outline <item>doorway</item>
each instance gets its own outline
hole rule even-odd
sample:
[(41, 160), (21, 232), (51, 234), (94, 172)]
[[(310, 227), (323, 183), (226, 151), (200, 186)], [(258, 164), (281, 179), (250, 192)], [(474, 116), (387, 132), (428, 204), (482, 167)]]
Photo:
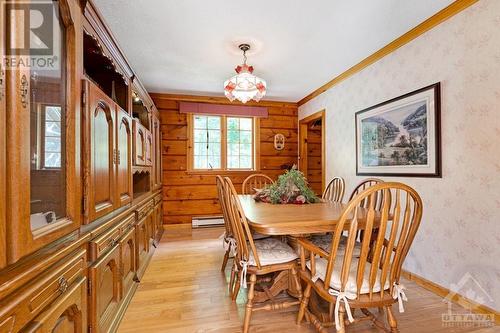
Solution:
[(310, 187), (314, 190), (317, 195), (321, 196), (324, 189), (325, 183), (325, 110), (321, 110), (299, 121), (299, 168), (304, 174), (308, 180)]

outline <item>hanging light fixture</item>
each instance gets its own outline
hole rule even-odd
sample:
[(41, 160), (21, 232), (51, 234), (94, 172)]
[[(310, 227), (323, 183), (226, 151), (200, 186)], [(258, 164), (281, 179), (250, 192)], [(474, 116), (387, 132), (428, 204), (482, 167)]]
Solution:
[(242, 65), (238, 65), (235, 69), (237, 74), (224, 82), (224, 92), (226, 97), (231, 101), (236, 99), (244, 103), (245, 103), (252, 99), (258, 102), (266, 93), (266, 82), (262, 79), (254, 75), (253, 74), (253, 67), (246, 64), (247, 59), (246, 52), (250, 49), (250, 45), (246, 44), (239, 45), (239, 49), (243, 51), (243, 55), (244, 61)]

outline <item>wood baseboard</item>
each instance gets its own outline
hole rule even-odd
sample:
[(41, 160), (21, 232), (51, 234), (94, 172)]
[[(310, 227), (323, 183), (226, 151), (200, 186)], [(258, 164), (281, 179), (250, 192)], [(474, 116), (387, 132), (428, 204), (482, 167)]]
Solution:
[[(500, 313), (491, 308), (473, 301), (464, 296), (457, 293), (454, 293), (451, 299), (454, 303), (461, 306), (465, 308), (472, 309), (475, 313), (495, 315), (495, 322), (498, 326), (500, 323)], [(425, 289), (432, 292), (437, 295), (444, 298), (452, 293), (449, 289), (441, 286), (433, 282), (413, 273), (403, 270), (402, 272), (402, 276), (407, 279), (414, 282)]]

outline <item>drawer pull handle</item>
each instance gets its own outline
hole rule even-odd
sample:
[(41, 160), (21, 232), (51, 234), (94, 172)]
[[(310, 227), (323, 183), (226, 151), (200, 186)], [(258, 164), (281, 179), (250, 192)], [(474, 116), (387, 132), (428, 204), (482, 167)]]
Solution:
[(117, 244), (117, 240), (115, 238), (111, 238), (109, 241), (110, 246), (112, 247), (116, 245)]
[(68, 282), (65, 277), (61, 277), (58, 281), (59, 286), (58, 287), (58, 291), (60, 291), (62, 293), (66, 292), (66, 291), (68, 288)]

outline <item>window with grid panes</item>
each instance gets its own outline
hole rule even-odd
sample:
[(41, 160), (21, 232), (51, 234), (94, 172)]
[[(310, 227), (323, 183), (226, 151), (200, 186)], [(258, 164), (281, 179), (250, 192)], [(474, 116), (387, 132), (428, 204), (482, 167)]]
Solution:
[(192, 115), (192, 157), (193, 161), (192, 166), (193, 170), (254, 170), (255, 162), (254, 135), (254, 119), (250, 117), (240, 117), (197, 115)]

